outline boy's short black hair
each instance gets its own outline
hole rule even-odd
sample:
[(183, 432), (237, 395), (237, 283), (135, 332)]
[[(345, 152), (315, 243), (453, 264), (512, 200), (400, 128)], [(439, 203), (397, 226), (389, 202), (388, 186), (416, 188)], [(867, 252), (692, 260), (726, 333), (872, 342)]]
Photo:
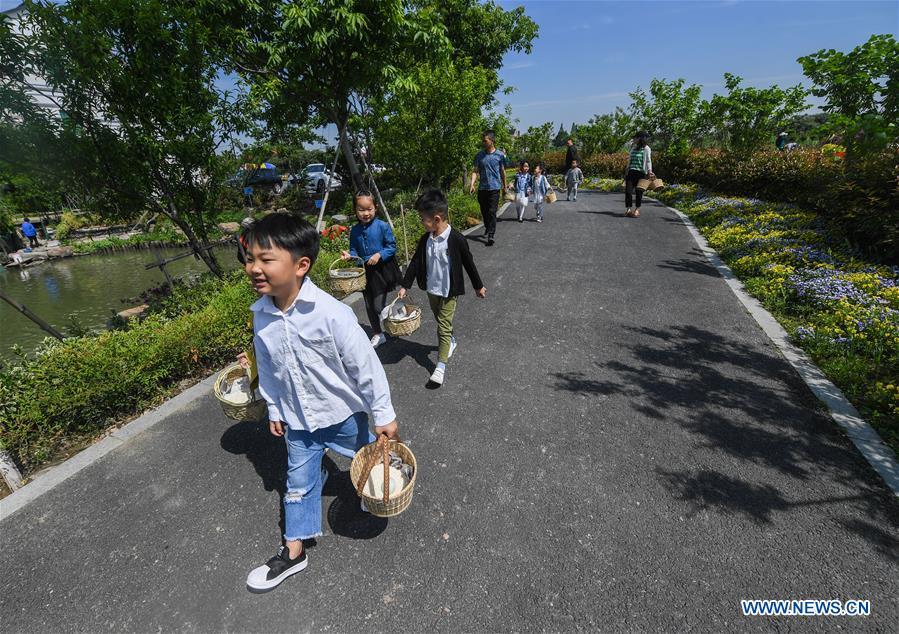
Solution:
[(264, 217), (243, 230), (241, 237), (243, 242), (248, 249), (255, 245), (265, 249), (276, 247), (289, 251), (295, 260), (308, 256), (313, 265), (318, 257), (320, 242), (320, 236), (310, 223), (297, 216), (284, 213), (275, 213)]
[(23, 222), (30, 222), (29, 218), (28, 217), (24, 217), (23, 220)]
[(430, 217), (439, 215), (448, 220), (448, 204), (446, 196), (440, 189), (434, 188), (430, 188), (422, 193), (416, 200), (414, 204), (415, 209), (423, 215)]
[(482, 137), (483, 138), (489, 138), (490, 140), (495, 142), (495, 134), (493, 130), (492, 129), (488, 129), (483, 132)]
[(525, 164), (529, 164), (528, 161), (523, 159), (524, 160), (520, 160), (519, 165), (520, 168), (524, 166)]

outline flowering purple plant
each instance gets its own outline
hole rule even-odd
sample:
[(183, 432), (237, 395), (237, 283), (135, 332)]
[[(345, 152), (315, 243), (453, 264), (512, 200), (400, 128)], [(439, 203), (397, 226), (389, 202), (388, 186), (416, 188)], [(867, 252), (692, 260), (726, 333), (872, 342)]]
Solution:
[(840, 272), (830, 269), (804, 269), (789, 277), (789, 283), (798, 297), (818, 303), (837, 301), (844, 299), (860, 304), (867, 304), (871, 303), (872, 298), (858, 288), (851, 282), (843, 277)]

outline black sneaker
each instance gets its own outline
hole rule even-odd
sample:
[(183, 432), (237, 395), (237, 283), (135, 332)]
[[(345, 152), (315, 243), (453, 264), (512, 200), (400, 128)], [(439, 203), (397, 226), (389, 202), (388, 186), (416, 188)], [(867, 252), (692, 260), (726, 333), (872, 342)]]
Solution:
[(490, 237), (489, 235), (486, 243), (486, 246), (493, 246), (495, 242), (494, 238), (492, 235)]
[(305, 548), (299, 557), (295, 559), (290, 558), (288, 549), (283, 545), (278, 548), (278, 553), (265, 564), (256, 568), (250, 572), (247, 578), (247, 588), (253, 592), (263, 592), (273, 589), (290, 576), (302, 571), (306, 568), (308, 561)]

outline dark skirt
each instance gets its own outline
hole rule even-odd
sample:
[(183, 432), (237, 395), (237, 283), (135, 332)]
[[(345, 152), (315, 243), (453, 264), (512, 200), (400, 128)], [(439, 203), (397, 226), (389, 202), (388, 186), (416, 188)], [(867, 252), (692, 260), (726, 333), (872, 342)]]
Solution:
[(388, 261), (381, 260), (375, 265), (365, 265), (366, 279), (366, 289), (373, 295), (379, 295), (394, 290), (401, 281), (402, 277), (400, 270), (395, 258), (391, 257)]

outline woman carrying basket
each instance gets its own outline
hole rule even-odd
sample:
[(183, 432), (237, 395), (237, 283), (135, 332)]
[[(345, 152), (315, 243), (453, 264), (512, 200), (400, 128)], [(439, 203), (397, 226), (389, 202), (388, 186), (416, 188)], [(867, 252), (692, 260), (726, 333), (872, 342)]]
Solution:
[(342, 252), (341, 256), (345, 260), (357, 257), (365, 262), (366, 286), (363, 293), (367, 314), (373, 330), (371, 345), (376, 348), (386, 342), (386, 336), (382, 331), (380, 315), (387, 302), (387, 295), (394, 290), (401, 279), (401, 273), (395, 259), (396, 241), (392, 229), (388, 223), (375, 217), (376, 209), (372, 194), (367, 191), (358, 191), (354, 197), (354, 206), (356, 215), (359, 222), (352, 227), (350, 234), (350, 250)]
[[(651, 154), (651, 149), (647, 143), (648, 136), (646, 132), (639, 132), (633, 139), (633, 147), (630, 153), (628, 166), (625, 176), (625, 200), (626, 208), (625, 217), (639, 217), (643, 194), (643, 190), (637, 187), (638, 182), (642, 179), (653, 177)], [(633, 196), (636, 189), (636, 206), (632, 208)]]

